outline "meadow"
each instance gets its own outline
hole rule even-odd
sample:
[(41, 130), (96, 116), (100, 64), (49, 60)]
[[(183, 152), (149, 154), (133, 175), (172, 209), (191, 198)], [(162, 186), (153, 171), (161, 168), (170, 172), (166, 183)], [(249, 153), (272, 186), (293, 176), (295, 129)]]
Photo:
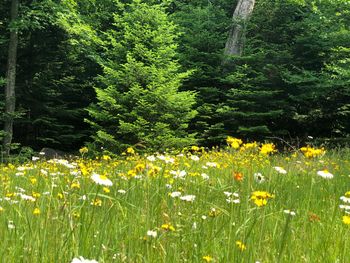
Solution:
[(1, 165), (0, 216), (0, 236), (2, 240), (0, 254), (1, 262), (216, 262), (350, 262), (350, 152), (348, 148), (330, 150), (308, 146), (285, 153), (278, 153), (273, 144), (245, 143), (229, 136), (227, 148), (207, 150), (194, 146), (176, 154), (156, 153), (152, 155), (141, 154), (129, 147), (122, 156), (115, 158), (105, 155), (95, 159), (87, 158), (89, 149), (81, 148), (81, 157), (71, 160), (59, 159), (45, 160), (38, 155), (30, 163)]

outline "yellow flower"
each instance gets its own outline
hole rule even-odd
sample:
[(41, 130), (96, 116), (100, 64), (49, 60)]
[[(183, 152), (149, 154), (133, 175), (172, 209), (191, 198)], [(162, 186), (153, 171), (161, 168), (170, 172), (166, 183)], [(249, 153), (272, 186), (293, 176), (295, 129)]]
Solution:
[(198, 151), (201, 149), (197, 146), (192, 146), (191, 149), (193, 151)]
[(39, 208), (35, 208), (33, 212), (33, 215), (39, 215), (41, 212)]
[(102, 200), (101, 200), (97, 198), (93, 200), (92, 199), (91, 205), (96, 206), (102, 206)]
[(81, 147), (83, 148), (79, 149), (79, 151), (82, 155), (83, 154), (88, 152), (88, 148), (86, 147)]
[(108, 161), (112, 159), (111, 158), (109, 155), (103, 155), (102, 158), (102, 160)]
[(350, 225), (350, 216), (344, 215), (342, 220), (344, 224), (349, 225)]
[(307, 158), (312, 158), (320, 156), (324, 154), (325, 152), (324, 148), (319, 148), (319, 149), (311, 147), (312, 146), (308, 146), (300, 148), (300, 150), (304, 155)]
[(210, 262), (214, 259), (210, 256), (208, 255), (204, 256), (203, 255), (203, 260), (206, 262)]
[(103, 187), (103, 191), (106, 193), (110, 193), (110, 189), (107, 187)]
[(71, 189), (77, 188), (75, 189), (80, 189), (80, 185), (79, 182), (72, 182), (71, 187), (70, 185)]
[(58, 193), (57, 195), (58, 199), (63, 199), (63, 197), (64, 197), (62, 193)]
[(163, 230), (170, 231), (175, 231), (175, 228), (170, 224), (162, 224), (161, 227)]
[(126, 151), (128, 154), (135, 154), (135, 150), (131, 147), (128, 147)]
[(226, 140), (226, 141), (232, 148), (237, 149), (239, 148), (242, 143), (243, 143), (241, 139), (236, 138), (229, 136), (228, 137)]
[(33, 177), (30, 177), (30, 181), (32, 184), (36, 184), (37, 183), (37, 179)]
[(237, 246), (239, 250), (243, 251), (246, 250), (246, 246), (243, 242), (239, 241), (236, 241), (236, 246)]
[(270, 198), (274, 198), (274, 195), (271, 194), (267, 192), (263, 191), (254, 191), (252, 194), (251, 199), (258, 207), (265, 206), (267, 204), (267, 200)]
[(260, 153), (263, 154), (267, 155), (271, 153), (278, 151), (276, 150), (275, 149), (275, 145), (272, 143), (265, 143), (267, 144), (263, 144), (260, 149)]

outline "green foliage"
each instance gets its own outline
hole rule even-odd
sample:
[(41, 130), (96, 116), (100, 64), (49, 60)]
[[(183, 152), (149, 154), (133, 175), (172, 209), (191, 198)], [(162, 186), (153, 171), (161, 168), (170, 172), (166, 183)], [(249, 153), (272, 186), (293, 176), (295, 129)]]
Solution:
[(176, 40), (175, 25), (169, 21), (162, 5), (150, 5), (136, 1), (125, 6), (122, 14), (114, 13), (114, 25), (105, 33), (104, 46), (111, 47), (98, 59), (104, 73), (98, 79), (100, 85), (95, 88), (98, 102), (94, 104), (88, 109), (91, 119), (88, 121), (96, 131), (94, 139), (112, 151), (120, 151), (131, 145), (136, 145), (150, 149), (165, 149), (171, 147), (181, 147), (194, 143), (194, 137), (186, 132), (190, 120), (195, 116), (196, 112), (191, 109), (195, 101), (193, 92), (178, 92), (178, 90), (182, 82), (191, 72), (179, 73), (179, 63), (175, 60), (176, 50)]

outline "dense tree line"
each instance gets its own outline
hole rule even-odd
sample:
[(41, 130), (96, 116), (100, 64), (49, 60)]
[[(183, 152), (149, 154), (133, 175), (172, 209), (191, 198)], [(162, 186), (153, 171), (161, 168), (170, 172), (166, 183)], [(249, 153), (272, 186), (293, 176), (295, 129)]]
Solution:
[[(350, 3), (346, 0), (307, 1), (299, 0), (133, 0), (3, 0), (0, 4), (0, 85), (3, 89), (0, 98), (3, 151), (18, 147), (28, 146), (37, 150), (45, 146), (73, 152), (85, 143), (96, 149), (103, 148), (118, 153), (131, 145), (144, 149), (162, 149), (197, 144), (207, 146), (220, 144), (228, 134), (253, 140), (276, 137), (288, 140), (310, 136), (335, 141), (349, 142), (350, 132)], [(14, 83), (15, 101), (10, 99), (5, 91)], [(16, 101), (14, 112), (7, 104)], [(9, 77), (15, 68), (15, 82)], [(13, 132), (7, 127), (13, 121)], [(17, 14), (13, 14), (16, 4), (18, 8)]]

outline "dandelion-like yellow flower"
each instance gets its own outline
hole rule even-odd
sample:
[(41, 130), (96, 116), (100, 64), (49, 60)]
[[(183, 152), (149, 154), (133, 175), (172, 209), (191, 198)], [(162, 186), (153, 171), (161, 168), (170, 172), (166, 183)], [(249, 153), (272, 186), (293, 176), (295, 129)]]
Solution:
[(72, 182), (71, 187), (70, 185), (71, 189), (80, 189), (80, 185), (79, 182)]
[(33, 215), (40, 215), (41, 212), (39, 208), (35, 208), (33, 212)]
[(236, 241), (236, 245), (240, 251), (242, 251), (246, 250), (246, 246), (243, 242), (239, 241)]
[(91, 205), (96, 206), (102, 206), (102, 200), (97, 198), (93, 200), (92, 199)]
[(165, 223), (167, 224), (162, 224), (161, 227), (163, 230), (170, 231), (175, 231), (175, 229), (171, 224)]
[(83, 148), (79, 149), (79, 151), (81, 154), (88, 153), (88, 148), (86, 147), (81, 147)]
[(344, 215), (342, 219), (343, 223), (347, 225), (350, 225), (350, 216), (346, 215)]
[(210, 262), (214, 260), (213, 259), (211, 256), (207, 255), (205, 257), (204, 255), (202, 259), (206, 262)]
[(126, 151), (126, 153), (131, 154), (135, 154), (135, 150), (131, 147), (128, 147)]
[(103, 155), (102, 158), (102, 160), (108, 161), (112, 159), (111, 158), (109, 155)]
[(267, 192), (263, 191), (254, 191), (252, 194), (251, 199), (258, 207), (265, 206), (267, 204), (267, 200), (270, 198), (274, 198), (274, 195), (271, 194)]
[(107, 187), (103, 187), (103, 191), (106, 193), (110, 193), (110, 189)]

